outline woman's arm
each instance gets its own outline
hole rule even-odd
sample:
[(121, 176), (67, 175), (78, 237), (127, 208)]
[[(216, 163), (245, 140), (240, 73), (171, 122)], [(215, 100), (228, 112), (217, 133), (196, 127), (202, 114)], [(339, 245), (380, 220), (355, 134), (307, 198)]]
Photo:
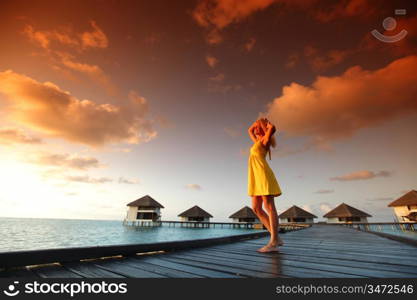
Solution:
[(272, 136), (276, 131), (276, 127), (271, 123), (267, 120), (266, 122), (267, 122), (266, 128), (266, 132), (262, 140), (262, 144), (266, 147), (270, 141), (270, 140)]
[(253, 132), (254, 129), (257, 125), (258, 127), (258, 121), (256, 121), (249, 127), (248, 132), (248, 133), (251, 139), (254, 143), (257, 141), (254, 133)]

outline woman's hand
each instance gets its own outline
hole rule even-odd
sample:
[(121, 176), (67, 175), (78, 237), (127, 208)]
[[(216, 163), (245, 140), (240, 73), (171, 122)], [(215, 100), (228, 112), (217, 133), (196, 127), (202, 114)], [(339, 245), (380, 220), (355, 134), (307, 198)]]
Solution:
[(256, 126), (259, 126), (259, 120), (255, 121), (249, 128), (249, 130), (253, 130)]

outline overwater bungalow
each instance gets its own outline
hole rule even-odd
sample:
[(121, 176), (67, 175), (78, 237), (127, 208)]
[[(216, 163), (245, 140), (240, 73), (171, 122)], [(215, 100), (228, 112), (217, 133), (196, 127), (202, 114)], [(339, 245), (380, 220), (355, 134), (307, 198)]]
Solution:
[(280, 222), (283, 223), (314, 223), (314, 218), (318, 218), (315, 215), (295, 205), (294, 205), (279, 215)]
[(338, 206), (324, 215), (325, 216), (322, 217), (327, 218), (327, 223), (368, 223), (367, 218), (372, 216), (367, 213), (348, 205), (344, 203), (343, 203)]
[(178, 215), (179, 216), (181, 221), (188, 221), (205, 222), (209, 222), (209, 219), (213, 217), (213, 216), (198, 206), (196, 205)]
[(229, 216), (229, 218), (231, 218), (233, 222), (238, 223), (260, 223), (259, 219), (251, 208), (247, 206), (246, 206)]
[(135, 221), (142, 222), (153, 222), (160, 221), (161, 215), (161, 208), (164, 208), (164, 206), (148, 195), (140, 198), (134, 201), (127, 204), (128, 208), (127, 214), (125, 220), (129, 222)]
[(412, 190), (390, 203), (387, 207), (393, 207), (395, 215), (396, 215), (399, 222), (417, 222), (417, 190)]

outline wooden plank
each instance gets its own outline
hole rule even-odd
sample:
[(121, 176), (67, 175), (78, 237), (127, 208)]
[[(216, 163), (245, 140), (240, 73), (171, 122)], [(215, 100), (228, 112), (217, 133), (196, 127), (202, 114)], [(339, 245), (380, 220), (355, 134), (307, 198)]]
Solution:
[[(285, 244), (284, 246), (280, 246), (279, 248), (281, 252), (283, 251), (300, 252), (298, 253), (307, 252), (313, 253), (312, 252), (333, 254), (337, 253), (339, 255), (345, 255), (353, 257), (362, 257), (367, 258), (367, 257), (376, 259), (378, 261), (383, 261), (381, 260), (388, 261), (409, 260), (410, 257), (397, 256), (378, 254), (374, 255), (371, 253), (348, 251), (338, 251), (321, 248), (310, 246), (308, 244), (301, 246), (302, 245), (296, 246), (292, 246), (289, 244)], [(249, 250), (255, 252), (259, 247), (259, 245), (252, 245), (240, 243), (242, 244), (238, 244), (230, 245), (230, 247), (224, 246), (228, 249), (235, 247)], [(222, 249), (218, 247), (214, 246), (212, 247), (208, 247), (205, 249)]]
[[(250, 268), (252, 266), (262, 267), (264, 271), (267, 271), (275, 274), (279, 273), (279, 276), (274, 277), (291, 277), (306, 278), (310, 278), (327, 277), (325, 278), (334, 277), (340, 277), (344, 278), (349, 277), (357, 277), (353, 276), (320, 270), (316, 270), (306, 269), (290, 266), (280, 264), (279, 261), (274, 263), (275, 262), (270, 261), (266, 263), (265, 262), (253, 261), (247, 259), (243, 260), (236, 260), (235, 258), (236, 263), (241, 266), (246, 266), (246, 268)], [(217, 261), (222, 262), (231, 262), (232, 260), (221, 258), (216, 258)], [(184, 255), (196, 256), (192, 255), (187, 251)], [(212, 257), (209, 261), (214, 261)]]
[[(159, 254), (158, 257), (153, 257), (139, 258), (147, 263), (154, 264), (160, 266), (169, 268), (181, 271), (190, 273), (204, 277), (217, 278), (235, 278), (244, 277), (234, 274), (229, 273), (231, 272), (221, 272), (206, 268), (200, 266), (198, 267), (176, 262), (164, 260), (160, 258)], [(139, 259), (138, 257), (134, 259)]]
[[(350, 229), (331, 231), (327, 233), (323, 232), (326, 228), (316, 228), (312, 227), (301, 231), (287, 233), (280, 236), (286, 236), (292, 239), (296, 239), (300, 237), (304, 238), (317, 239), (323, 239), (327, 241), (332, 242), (334, 237), (336, 240), (340, 240), (345, 243), (347, 240), (351, 240), (360, 241), (371, 239), (378, 242), (388, 243), (388, 245), (401, 245), (408, 248), (414, 248), (414, 246), (398, 242), (399, 241), (387, 240), (386, 238), (378, 236), (374, 236), (368, 232), (358, 231)], [(341, 239), (340, 233), (347, 239)]]
[(62, 266), (57, 265), (55, 266), (42, 266), (30, 269), (35, 273), (40, 277), (45, 278), (80, 278), (84, 277), (63, 268)]
[(196, 267), (200, 267), (213, 270), (227, 273), (245, 277), (269, 278), (274, 278), (278, 276), (272, 273), (262, 272), (258, 272), (240, 268), (230, 266), (230, 264), (226, 265), (207, 262), (203, 262), (189, 258), (187, 259), (180, 257), (181, 258), (171, 256), (169, 257), (164, 257), (163, 260)]
[(93, 264), (102, 269), (109, 271), (113, 273), (116, 273), (126, 277), (133, 278), (165, 278), (168, 276), (164, 276), (160, 274), (154, 273), (149, 271), (136, 268), (123, 263), (123, 260), (119, 261), (111, 260), (113, 261), (103, 262), (93, 262)]
[[(328, 277), (326, 278), (333, 277), (343, 277), (341, 278), (353, 277), (355, 278), (359, 276), (352, 276), (344, 274), (334, 273), (325, 271), (306, 269), (297, 268), (289, 266), (282, 266), (282, 277), (294, 277), (307, 278)], [(254, 273), (248, 274), (248, 271), (244, 270), (241, 274), (247, 273), (245, 275), (261, 278), (277, 278), (276, 274), (270, 273)], [(202, 262), (194, 260), (192, 261), (188, 260), (185, 262), (200, 265), (207, 265), (207, 262)], [(224, 266), (211, 264), (210, 267), (222, 269)], [(231, 267), (225, 266), (226, 269)], [(185, 260), (181, 258), (182, 261), (186, 261)]]
[(127, 258), (122, 262), (130, 266), (142, 269), (142, 270), (146, 270), (151, 272), (160, 274), (167, 277), (174, 278), (203, 278), (203, 276), (170, 268), (165, 267), (149, 263), (147, 263), (142, 260), (134, 258)]
[[(332, 253), (341, 253), (354, 256), (358, 255), (365, 256), (371, 256), (374, 258), (382, 260), (388, 260), (392, 262), (398, 261), (400, 259), (404, 261), (410, 261), (411, 265), (417, 266), (417, 261), (414, 260), (415, 256), (400, 254), (396, 254), (392, 252), (387, 254), (383, 252), (372, 251), (368, 250), (369, 251), (354, 250), (344, 249), (343, 247), (331, 249), (328, 248), (324, 245), (316, 245), (304, 244), (292, 245), (291, 243), (287, 243), (282, 246), (281, 245), (280, 249), (296, 249), (302, 251), (316, 251)], [(254, 252), (261, 245), (255, 245)]]
[[(336, 273), (340, 273), (344, 276), (367, 277), (372, 277), (372, 273), (358, 269), (347, 267), (338, 266), (330, 265), (323, 265), (318, 263), (302, 261), (293, 261), (282, 259), (274, 254), (273, 258), (269, 257), (264, 257), (263, 263), (261, 263), (257, 266), (249, 266), (244, 263), (238, 261), (237, 264), (232, 254), (226, 257), (228, 258), (222, 260), (217, 258), (218, 261), (227, 266), (241, 265), (242, 268), (250, 268), (255, 270), (259, 272), (264, 272), (271, 273), (277, 275), (278, 272), (275, 270), (281, 268), (281, 266), (289, 266), (317, 271), (326, 271)], [(186, 258), (191, 256), (196, 257), (195, 259), (199, 261), (208, 263), (216, 260), (215, 256), (206, 257), (197, 254), (193, 255), (188, 253), (181, 256), (176, 254), (176, 257), (187, 259)]]
[[(307, 229), (309, 233), (305, 232), (297, 232), (297, 234), (288, 235), (292, 238), (300, 237), (314, 239), (321, 238), (329, 243), (334, 243), (335, 239), (340, 241), (341, 243), (346, 244), (346, 241), (352, 236), (356, 242), (360, 242), (364, 240), (372, 239), (373, 243), (380, 243), (388, 247), (391, 245), (396, 247), (400, 246), (405, 249), (414, 249), (415, 251), (415, 246), (413, 246), (403, 243), (397, 241), (389, 240), (385, 237), (375, 236), (371, 235), (375, 232), (370, 232), (360, 231), (350, 228), (341, 227), (337, 228), (337, 226), (329, 226), (315, 225), (312, 227)], [(342, 233), (343, 234), (343, 238), (339, 235)]]
[[(417, 247), (412, 246), (380, 237), (382, 240), (369, 237), (365, 239), (357, 239), (348, 241), (343, 238), (348, 233), (340, 233), (338, 237), (324, 238), (320, 237), (316, 237), (296, 235), (285, 235), (280, 237), (285, 241), (297, 244), (298, 243), (306, 243), (319, 244), (324, 243), (329, 246), (333, 246), (354, 247), (360, 246), (364, 248), (373, 249), (383, 246), (387, 249), (391, 250), (395, 249), (396, 250), (407, 252), (412, 251), (416, 251)], [(245, 243), (253, 243), (257, 244), (266, 242), (270, 239), (261, 238), (256, 240), (250, 241), (242, 241)], [(370, 235), (372, 234), (367, 233), (363, 234)], [(369, 244), (364, 244), (369, 242)]]
[[(335, 245), (347, 247), (354, 247), (355, 245), (361, 245), (365, 248), (378, 248), (378, 246), (382, 246), (386, 249), (391, 249), (415, 251), (417, 248), (414, 246), (408, 245), (400, 242), (387, 239), (383, 237), (376, 236), (367, 232), (353, 231), (349, 229), (341, 230), (335, 232), (331, 235), (328, 234), (324, 235), (318, 230), (324, 230), (324, 228), (320, 228), (318, 229), (313, 227), (303, 230), (303, 232), (293, 232), (280, 236), (285, 240), (295, 242), (324, 243), (335, 246)], [(255, 242), (260, 243), (268, 240), (264, 238)], [(371, 242), (368, 244), (364, 244), (364, 242)]]
[[(379, 263), (364, 261), (353, 261), (349, 259), (342, 258), (336, 254), (331, 256), (327, 255), (318, 255), (314, 253), (308, 252), (303, 253), (297, 252), (292, 252), (286, 251), (280, 253), (279, 256), (286, 259), (291, 260), (296, 260), (320, 262), (324, 264), (329, 264), (347, 266), (357, 265), (360, 264), (360, 267), (368, 269), (375, 270), (385, 271), (402, 273), (409, 277), (413, 277), (417, 276), (417, 269), (412, 266), (397, 265), (387, 264), (383, 262), (377, 262)], [(256, 260), (258, 259), (259, 255), (254, 253), (244, 248), (239, 249), (233, 248), (233, 251), (224, 249), (202, 249), (195, 252), (198, 253), (206, 253), (204, 252), (214, 253), (217, 255), (222, 255), (226, 254), (231, 253), (244, 256), (245, 259)]]
[[(368, 262), (389, 264), (394, 265), (398, 265), (411, 266), (415, 267), (417, 264), (416, 262), (412, 262), (408, 260), (403, 260), (401, 257), (391, 258), (377, 256), (367, 253), (368, 254), (362, 253), (363, 254), (354, 253), (338, 252), (319, 249), (313, 249), (297, 247), (290, 247), (285, 245), (279, 248), (281, 253), (295, 254), (312, 253), (316, 256), (336, 258), (350, 260), (354, 262)], [(252, 251), (252, 253), (257, 253), (256, 250), (259, 247), (254, 247), (253, 249), (243, 248), (238, 245), (235, 245), (234, 248), (239, 251), (239, 250)], [(219, 247), (214, 246), (206, 249), (226, 249), (226, 248)], [(232, 250), (233, 248), (231, 247), (227, 249)]]
[[(340, 242), (334, 238), (332, 243), (327, 240), (315, 239), (307, 239), (309, 238), (297, 239), (283, 238), (284, 242), (289, 245), (304, 245), (306, 244), (312, 246), (324, 246), (329, 249), (338, 249), (342, 248), (348, 250), (375, 251), (379, 253), (400, 253), (404, 255), (414, 256), (417, 251), (417, 248), (411, 246), (407, 248), (401, 247), (401, 245), (390, 245), (390, 243), (377, 243), (372, 239), (366, 240), (368, 241), (362, 243), (356, 242), (344, 243), (341, 238)], [(269, 241), (265, 239), (260, 239), (255, 241), (245, 241), (241, 243), (247, 244), (262, 245)]]
[(63, 264), (63, 267), (70, 271), (79, 275), (83, 277), (90, 278), (125, 278), (126, 276), (108, 271), (98, 267), (92, 263), (90, 262), (70, 262), (72, 263), (67, 263)]
[[(314, 243), (316, 244), (305, 242), (307, 243), (295, 243), (284, 241), (285, 245), (281, 247), (296, 248), (300, 249), (304, 248), (313, 249), (319, 249), (331, 251), (336, 252), (340, 252), (340, 251), (352, 253), (359, 253), (359, 254), (363, 253), (367, 254), (371, 253), (379, 256), (395, 258), (400, 256), (405, 259), (412, 259), (417, 253), (417, 249), (414, 251), (406, 251), (408, 252), (401, 251), (397, 251), (393, 249), (388, 249), (385, 251), (381, 249), (376, 248), (363, 248), (359, 246), (353, 247), (345, 247), (341, 246), (337, 247), (328, 246), (327, 244), (323, 243)], [(267, 243), (252, 243), (250, 245), (256, 246), (259, 248)]]
[(305, 258), (301, 256), (297, 257), (290, 257), (286, 255), (278, 254), (274, 256), (274, 260), (270, 257), (266, 257), (261, 254), (258, 256), (253, 255), (219, 252), (215, 253), (206, 251), (200, 251), (200, 253), (194, 252), (193, 253), (187, 252), (187, 255), (193, 256), (204, 255), (209, 255), (217, 258), (222, 257), (222, 259), (238, 261), (245, 264), (251, 261), (261, 264), (271, 265), (274, 261), (282, 266), (295, 265), (291, 262), (301, 263), (301, 265), (297, 264), (297, 268), (304, 267), (332, 272), (345, 273), (352, 275), (357, 275), (365, 277), (386, 277), (390, 278), (395, 277), (409, 278), (415, 276), (415, 274), (400, 272), (397, 270), (386, 270), (366, 268), (362, 264), (356, 267), (338, 262), (324, 259), (317, 259)]
[[(271, 277), (270, 274), (275, 275), (272, 277), (287, 277), (282, 275), (279, 265), (275, 264), (264, 265), (250, 264), (246, 264), (239, 261), (229, 260), (221, 258), (203, 254), (196, 254), (192, 255), (187, 251), (183, 253), (168, 254), (163, 256), (165, 258), (171, 258), (182, 259), (186, 262), (190, 260), (195, 261), (211, 264), (215, 264), (224, 267), (228, 270), (233, 270), (238, 273), (254, 277)], [(256, 273), (268, 273), (268, 275), (258, 274)], [(250, 273), (245, 272), (249, 271)]]

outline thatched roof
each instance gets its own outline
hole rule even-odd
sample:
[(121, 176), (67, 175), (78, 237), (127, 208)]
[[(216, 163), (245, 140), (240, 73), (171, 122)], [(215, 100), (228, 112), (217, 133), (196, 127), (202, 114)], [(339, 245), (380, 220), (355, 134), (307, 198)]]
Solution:
[(246, 206), (229, 216), (229, 218), (257, 218), (257, 216), (250, 207)]
[(399, 198), (390, 203), (388, 206), (389, 207), (405, 206), (412, 205), (417, 205), (417, 191), (415, 190), (411, 190)]
[(362, 211), (348, 205), (344, 203), (343, 203), (338, 206), (324, 215), (323, 217), (327, 218), (338, 217), (370, 217), (372, 216)]
[(299, 207), (294, 205), (279, 215), (279, 218), (316, 218), (318, 217), (305, 210)]
[(180, 217), (206, 217), (208, 218), (213, 217), (213, 216), (198, 206), (196, 205), (178, 215)]
[(145, 196), (140, 198), (134, 201), (127, 204), (127, 206), (140, 207), (138, 206), (145, 207), (155, 207), (164, 208), (161, 204), (148, 195)]

